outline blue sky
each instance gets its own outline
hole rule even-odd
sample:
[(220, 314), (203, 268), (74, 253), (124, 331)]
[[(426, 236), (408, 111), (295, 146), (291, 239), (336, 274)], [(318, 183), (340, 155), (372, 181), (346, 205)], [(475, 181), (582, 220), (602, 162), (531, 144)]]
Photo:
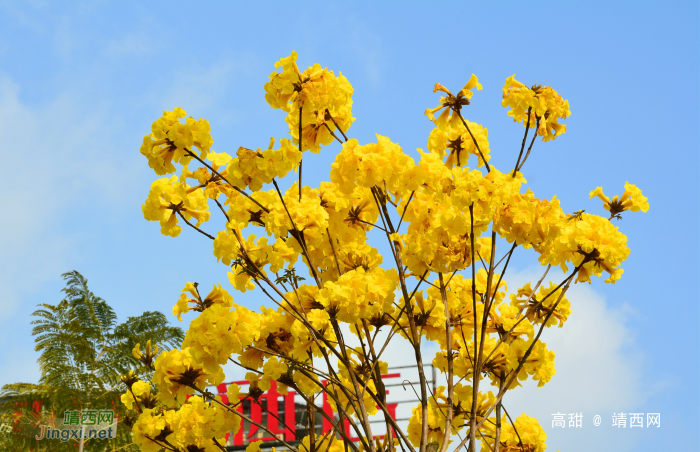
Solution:
[[(207, 286), (226, 281), (226, 267), (216, 264), (208, 240), (187, 231), (178, 240), (161, 236), (156, 224), (144, 221), (140, 208), (155, 177), (138, 151), (142, 138), (164, 110), (180, 106), (193, 116), (210, 120), (215, 151), (234, 153), (238, 146), (266, 147), (270, 136), (288, 136), (282, 114), (265, 104), (263, 86), (278, 59), (296, 49), (301, 68), (317, 63), (343, 73), (354, 86), (354, 124), (348, 134), (363, 143), (374, 141), (375, 132), (389, 137), (409, 151), (425, 147), (431, 126), (422, 111), (437, 104), (435, 82), (458, 90), (474, 72), (484, 86), (464, 115), (488, 128), (493, 165), (505, 171), (514, 164), (523, 127), (514, 125), (500, 105), (502, 82), (512, 74), (525, 83), (550, 84), (570, 102), (572, 114), (566, 121), (568, 133), (551, 143), (537, 143), (524, 171), (530, 187), (539, 197), (559, 196), (565, 211), (603, 212), (599, 200), (588, 200), (588, 193), (600, 184), (607, 194), (621, 193), (626, 180), (639, 186), (650, 201), (648, 214), (629, 213), (617, 224), (628, 237), (631, 251), (623, 278), (613, 286), (597, 281), (576, 291), (571, 321), (578, 321), (569, 338), (552, 333), (550, 344), (557, 354), (559, 372), (551, 389), (516, 402), (533, 405), (550, 438), (550, 450), (657, 450), (670, 444), (689, 451), (699, 446), (695, 432), (700, 424), (698, 270), (699, 33), (698, 2), (501, 2), (492, 4), (394, 2), (258, 3), (209, 2), (0, 2), (0, 134), (3, 165), (0, 238), (0, 384), (39, 379), (29, 316), (39, 302), (59, 302), (63, 272), (76, 269), (89, 279), (91, 289), (114, 306), (121, 320), (149, 309), (168, 313), (187, 280)], [(605, 427), (614, 411), (661, 412), (662, 428), (623, 431)], [(567, 410), (601, 414), (604, 426), (555, 432), (548, 428), (551, 413)], [(329, 166), (340, 148), (335, 144), (304, 160), (305, 183), (313, 185), (328, 179)], [(533, 255), (524, 252), (515, 257), (513, 280), (523, 281), (537, 270)], [(257, 293), (233, 296), (238, 303), (256, 307), (264, 302)]]

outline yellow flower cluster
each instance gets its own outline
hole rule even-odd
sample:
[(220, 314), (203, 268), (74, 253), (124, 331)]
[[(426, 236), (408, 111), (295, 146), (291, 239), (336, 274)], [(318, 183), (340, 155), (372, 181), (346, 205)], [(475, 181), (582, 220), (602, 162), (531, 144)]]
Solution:
[(273, 149), (275, 140), (271, 138), (269, 148), (262, 152), (241, 147), (237, 150), (237, 158), (231, 159), (228, 168), (228, 180), (234, 185), (241, 187), (249, 187), (254, 191), (260, 190), (263, 184), (271, 183), (274, 178), (284, 177), (291, 170), (297, 168), (301, 159), (301, 154), (288, 139), (282, 139), (280, 149)]
[(503, 90), (502, 106), (510, 108), (508, 115), (525, 126), (529, 122), (531, 128), (537, 127), (537, 134), (542, 137), (543, 141), (549, 141), (566, 132), (566, 125), (558, 123), (559, 119), (565, 119), (571, 114), (568, 101), (563, 99), (555, 90), (548, 86), (543, 87), (539, 85), (529, 88), (515, 79), (515, 75), (507, 78)]
[[(459, 112), (463, 106), (468, 105), (473, 95), (472, 89), (482, 90), (482, 85), (479, 83), (476, 75), (472, 74), (469, 80), (456, 96), (452, 94), (449, 90), (439, 83), (436, 83), (432, 93), (440, 91), (447, 95), (440, 98), (440, 105), (431, 109), (426, 109), (425, 113), (432, 122), (433, 120), (437, 126), (442, 126), (448, 123), (457, 122), (457, 116), (449, 114), (453, 111)], [(439, 116), (435, 118), (435, 113), (444, 109)]]
[(182, 229), (178, 224), (178, 215), (182, 216), (187, 222), (193, 218), (197, 220), (196, 227), (209, 220), (210, 214), (208, 207), (207, 200), (202, 191), (198, 190), (199, 187), (191, 187), (184, 183), (179, 183), (177, 175), (170, 178), (162, 178), (153, 182), (147, 199), (142, 208), (145, 220), (161, 222), (161, 233), (167, 236), (175, 237), (179, 235)]
[(522, 312), (527, 319), (534, 324), (541, 324), (546, 316), (552, 311), (552, 307), (556, 304), (557, 306), (545, 326), (549, 327), (557, 324), (561, 328), (571, 312), (570, 303), (564, 295), (562, 290), (557, 288), (551, 281), (548, 288), (541, 286), (536, 296), (528, 283), (518, 290), (516, 294), (510, 294), (511, 306)]
[[(477, 157), (477, 167), (484, 167), (484, 159), (490, 162), (490, 152), (488, 138), (488, 130), (484, 127), (476, 123), (469, 121), (465, 121), (469, 128), (471, 135), (467, 130), (464, 124), (460, 122), (456, 122), (449, 119), (443, 127), (436, 127), (431, 132), (428, 141), (428, 149), (432, 152), (438, 153), (442, 158), (445, 153), (449, 153), (445, 163), (449, 168), (466, 165), (470, 154)], [(479, 144), (479, 150), (477, 150), (474, 140)], [(480, 156), (483, 152), (483, 158)]]
[(196, 120), (190, 116), (183, 125), (180, 119), (186, 117), (186, 112), (179, 107), (171, 111), (164, 111), (163, 116), (152, 124), (152, 133), (144, 137), (140, 152), (147, 157), (149, 166), (159, 175), (176, 172), (173, 162), (185, 165), (192, 159), (193, 146), (199, 148), (199, 158), (205, 158), (213, 142), (210, 133), (211, 129), (207, 120), (203, 119)]
[[(501, 419), (500, 450), (506, 452), (514, 451), (544, 452), (546, 448), (545, 443), (547, 436), (544, 430), (539, 424), (536, 418), (523, 414), (516, 418), (513, 426), (505, 414)], [(481, 437), (482, 450), (495, 450), (495, 418), (488, 423), (484, 424), (486, 428), (486, 433)]]
[(330, 144), (334, 139), (331, 133), (339, 129), (346, 132), (354, 120), (351, 110), (353, 89), (347, 79), (341, 74), (336, 77), (333, 72), (316, 64), (301, 73), (296, 63), (297, 53), (293, 51), (289, 57), (283, 58), (275, 64), (275, 68), (281, 68), (281, 72), (275, 71), (269, 77), (269, 82), (265, 84), (265, 98), (271, 107), (281, 109), (287, 113), (286, 120), (295, 143), (299, 143), (299, 119), (301, 109), (302, 133), (302, 149), (318, 153), (321, 146)]
[(180, 450), (194, 450), (206, 452), (220, 452), (220, 448), (217, 444), (224, 444), (226, 435), (231, 431), (236, 432), (240, 429), (240, 418), (226, 409), (216, 404), (206, 402), (200, 396), (193, 396), (178, 409), (159, 410), (155, 409), (144, 409), (136, 421), (132, 429), (134, 443), (144, 452), (154, 452), (162, 450), (163, 444), (167, 444)]
[(332, 315), (340, 321), (351, 324), (355, 324), (361, 319), (368, 319), (381, 313), (393, 313), (394, 293), (398, 284), (398, 276), (395, 269), (387, 270), (377, 267), (367, 272), (364, 268), (360, 267), (344, 274), (335, 282), (329, 281), (319, 293), (316, 300)]
[(415, 177), (410, 171), (414, 165), (413, 159), (404, 153), (399, 145), (391, 142), (389, 138), (377, 134), (377, 142), (361, 146), (355, 138), (347, 141), (331, 166), (331, 181), (336, 184), (341, 193), (348, 194), (352, 193), (357, 186), (371, 188), (380, 183), (390, 192), (399, 193), (416, 189), (418, 185), (411, 180)]
[(220, 304), (214, 304), (191, 322), (182, 347), (187, 349), (197, 362), (202, 364), (205, 371), (212, 376), (222, 371), (220, 366), (226, 363), (233, 353), (240, 354), (258, 338), (256, 325), (259, 321), (258, 315), (239, 305), (227, 306)]
[(568, 271), (567, 263), (579, 267), (576, 282), (590, 282), (590, 275), (601, 276), (604, 270), (609, 276), (605, 281), (615, 283), (621, 276), (624, 270), (618, 266), (628, 257), (630, 251), (627, 245), (627, 237), (622, 233), (606, 219), (598, 216), (582, 213), (579, 217), (572, 216), (561, 222), (561, 233), (543, 248), (539, 258), (541, 263), (561, 266), (564, 272)]
[(509, 242), (514, 242), (527, 248), (533, 247), (537, 250), (541, 250), (543, 244), (549, 243), (560, 234), (562, 222), (566, 217), (561, 208), (559, 202), (555, 196), (551, 201), (537, 199), (532, 191), (528, 190), (524, 193), (513, 193), (509, 203), (505, 203), (497, 208), (494, 217), (494, 229)]
[[(428, 409), (428, 442), (442, 443), (446, 429), (446, 423), (447, 401), (444, 386), (439, 386), (436, 390), (434, 396), (429, 398)], [(459, 383), (454, 386), (454, 416), (450, 432), (455, 436), (462, 427), (469, 424), (470, 415), (473, 398), (472, 386)], [(422, 426), (422, 406), (418, 405), (412, 409), (412, 415), (409, 420), (408, 431), (408, 438), (414, 446), (418, 446), (420, 442)], [(476, 416), (477, 422), (483, 419), (483, 415), (489, 406), (494, 403), (495, 398), (492, 392), (478, 394)]]
[(155, 365), (156, 370), (151, 381), (159, 388), (158, 396), (164, 405), (172, 405), (177, 402), (183, 403), (188, 395), (192, 395), (194, 391), (193, 386), (203, 388), (206, 382), (212, 385), (218, 385), (224, 378), (223, 371), (219, 368), (216, 373), (209, 374), (203, 369), (203, 365), (196, 360), (188, 348), (180, 350), (176, 349), (162, 352), (156, 360)]
[(620, 218), (618, 215), (624, 211), (630, 210), (634, 212), (640, 211), (647, 212), (649, 208), (648, 198), (644, 197), (640, 189), (634, 185), (626, 182), (624, 193), (620, 196), (614, 196), (612, 200), (603, 194), (602, 187), (598, 187), (590, 193), (589, 197), (592, 198), (595, 196), (599, 197), (604, 203), (605, 210), (609, 211), (611, 215), (611, 219), (614, 217)]

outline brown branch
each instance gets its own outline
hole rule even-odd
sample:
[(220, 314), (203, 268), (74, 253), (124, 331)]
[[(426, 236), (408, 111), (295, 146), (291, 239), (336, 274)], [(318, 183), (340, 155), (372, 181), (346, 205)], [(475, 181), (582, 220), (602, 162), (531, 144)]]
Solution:
[(522, 448), (520, 449), (524, 448), (521, 438), (517, 429), (514, 422), (507, 411), (503, 405), (502, 407), (508, 418), (517, 436), (519, 441), (519, 446)]
[[(520, 163), (521, 157), (522, 157), (526, 141), (530, 126), (531, 117), (531, 113), (532, 107), (530, 106), (527, 113), (528, 115), (527, 123), (525, 133), (522, 141), (521, 148), (519, 155), (511, 177), (515, 178), (516, 173)], [(536, 136), (536, 130), (535, 133)]]
[(302, 138), (302, 108), (300, 105), (299, 112), (299, 123), (298, 132), (299, 138), (298, 136), (299, 141), (298, 146), (300, 154), (299, 171), (299, 179), (298, 183), (299, 187), (298, 186), (299, 194), (299, 202), (302, 198), (302, 165), (303, 161)]
[(144, 434), (144, 437), (151, 441), (155, 443), (159, 446), (165, 449), (170, 450), (174, 452), (179, 452), (174, 447), (168, 448), (170, 447), (167, 447), (156, 440)]
[(382, 220), (386, 227), (388, 224), (387, 238), (390, 244), (399, 275), (401, 288), (407, 310), (407, 315), (409, 322), (414, 353), (418, 370), (421, 389), (422, 425), (419, 452), (425, 452), (427, 444), (428, 434), (428, 406), (427, 383), (423, 366), (421, 349), (420, 344), (422, 336), (418, 333), (413, 314), (413, 311), (408, 294), (401, 255), (401, 251), (399, 247), (394, 248), (389, 232), (395, 233), (385, 204), (380, 202), (373, 186), (372, 191), (376, 203), (379, 209)]
[(342, 145), (343, 143), (334, 133), (330, 128), (326, 122), (324, 122), (324, 125), (331, 135)]
[(215, 202), (218, 206), (226, 218), (228, 223), (230, 220), (230, 219), (223, 207), (219, 202), (217, 199), (214, 199)]
[(358, 400), (358, 405), (360, 409), (359, 413), (361, 416), (360, 420), (367, 436), (370, 438), (368, 442), (369, 452), (375, 452), (376, 450), (375, 445), (371, 439), (373, 437), (369, 420), (369, 416), (367, 412), (354, 368), (353, 368), (351, 359), (348, 357), (347, 350), (343, 336), (337, 321), (331, 317), (331, 324), (335, 331), (336, 337), (338, 338), (341, 350), (341, 354), (343, 358), (342, 362), (346, 364), (346, 368), (348, 372), (356, 396)]
[[(477, 347), (477, 324), (476, 301), (476, 281), (474, 255), (475, 251), (474, 234), (474, 225), (473, 202), (469, 207), (471, 226), (470, 236), (471, 242), (471, 255), (472, 277), (473, 318), (474, 328), (474, 345), (475, 355)], [(473, 368), (473, 396), (470, 419), (469, 452), (475, 452), (475, 445), (476, 439), (475, 432), (475, 428), (477, 408), (478, 384), (479, 379), (476, 370), (478, 366), (477, 356), (475, 356), (475, 362)]]
[(386, 232), (386, 229), (378, 225), (362, 220), (358, 218), (357, 221), (364, 223), (370, 226), (375, 227), (382, 230)]
[(326, 230), (328, 238), (333, 254), (336, 264), (339, 273), (339, 277), (342, 276), (342, 272), (339, 263), (335, 249), (328, 228), (326, 228)]
[(209, 169), (215, 174), (219, 176), (223, 180), (226, 182), (237, 191), (249, 199), (257, 205), (267, 213), (269, 213), (269, 210), (254, 199), (243, 190), (236, 186), (231, 183), (216, 170), (205, 162), (194, 153), (191, 151), (185, 148), (185, 150), (188, 154), (193, 157)]
[(456, 110), (455, 110), (472, 139), (479, 153), (487, 169), (487, 172), (490, 172), (490, 167), (483, 154), (475, 138), (464, 119), (462, 116), (460, 111)]
[[(502, 399), (498, 404), (496, 408), (496, 428), (494, 442), (494, 448), (495, 448), (494, 452), (499, 452), (500, 450), (501, 424), (501, 417)], [(504, 375), (499, 375), (499, 392), (502, 388), (504, 383), (505, 377)]]
[(281, 201), (284, 208), (291, 222), (296, 235), (295, 239), (297, 240), (307, 260), (308, 265), (315, 280), (319, 289), (323, 287), (321, 282), (317, 274), (316, 270), (311, 261), (309, 253), (304, 240), (301, 233), (297, 227), (287, 207), (281, 192), (277, 183), (273, 177), (273, 183), (276, 189)]
[(216, 239), (215, 238), (207, 233), (203, 231), (196, 226), (192, 224), (184, 217), (180, 211), (175, 211), (187, 224), (199, 232), (212, 240)]
[(440, 452), (445, 452), (449, 444), (454, 406), (454, 402), (453, 397), (454, 393), (453, 378), (454, 371), (453, 366), (453, 354), (450, 315), (446, 291), (446, 287), (443, 280), (443, 274), (439, 272), (440, 290), (444, 306), (446, 334), (446, 345), (448, 374), (447, 375), (447, 404), (446, 423), (443, 440), (440, 450)]
[(406, 206), (404, 208), (403, 212), (401, 216), (400, 221), (397, 227), (397, 233), (399, 230), (408, 207), (414, 195), (415, 191), (412, 191), (408, 201), (407, 202)]
[[(530, 154), (533, 145), (536, 137), (537, 137), (537, 132), (535, 132), (532, 139), (527, 152), (518, 170), (519, 171), (521, 170)], [(537, 126), (536, 124), (537, 130), (539, 127), (540, 119), (538, 116), (537, 121)]]
[(348, 140), (347, 136), (339, 126), (335, 120), (331, 115), (328, 109), (326, 109), (326, 112), (336, 127), (341, 133), (347, 142)]

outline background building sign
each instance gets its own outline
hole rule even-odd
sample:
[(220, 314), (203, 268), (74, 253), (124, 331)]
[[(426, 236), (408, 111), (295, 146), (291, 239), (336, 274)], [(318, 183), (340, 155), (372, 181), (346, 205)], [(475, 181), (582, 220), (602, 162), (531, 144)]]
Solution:
[[(229, 450), (244, 449), (251, 441), (262, 441), (271, 447), (281, 439), (291, 443), (296, 443), (297, 434), (300, 438), (307, 435), (308, 411), (303, 398), (290, 388), (286, 395), (278, 394), (276, 382), (272, 381), (270, 390), (259, 397), (260, 405), (253, 403), (252, 398), (247, 398), (237, 406), (237, 410), (255, 422), (268, 428), (275, 436), (244, 420), (240, 429), (236, 434), (229, 433), (226, 437), (226, 445)], [(387, 408), (392, 418), (398, 421), (404, 420), (396, 418), (396, 411), (399, 404), (409, 402), (415, 404), (417, 400), (400, 400), (396, 395), (400, 392), (389, 389), (417, 383), (402, 380), (400, 372), (391, 372), (381, 376), (387, 389)], [(244, 380), (219, 384), (216, 388), (217, 395), (221, 397), (223, 403), (232, 405), (240, 401), (228, 400), (227, 391), (229, 384), (238, 384), (244, 391), (249, 382)], [(332, 424), (317, 412), (314, 421), (316, 433), (325, 434), (332, 431)], [(338, 420), (338, 414), (334, 413), (327, 399), (327, 395), (323, 392), (322, 409), (331, 418)], [(344, 430), (350, 439), (357, 440), (348, 420), (344, 420)], [(371, 422), (384, 423), (381, 411)], [(426, 376), (430, 379), (432, 366), (425, 364)], [(434, 369), (432, 371), (432, 379), (427, 382), (434, 387), (435, 383)], [(417, 366), (406, 366), (390, 370), (415, 368)]]

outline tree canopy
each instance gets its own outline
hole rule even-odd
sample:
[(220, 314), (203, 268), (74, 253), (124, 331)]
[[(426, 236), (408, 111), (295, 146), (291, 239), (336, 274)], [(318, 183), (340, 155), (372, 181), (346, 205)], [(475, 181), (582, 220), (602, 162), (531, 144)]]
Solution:
[[(171, 326), (163, 313), (156, 311), (148, 311), (119, 323), (115, 312), (107, 302), (90, 291), (85, 277), (75, 270), (62, 275), (67, 285), (62, 290), (64, 297), (58, 304), (42, 303), (33, 314), (33, 330), (41, 373), (38, 384), (22, 382), (4, 385), (0, 393), (0, 418), (13, 433), (0, 437), (0, 450), (30, 450), (38, 444), (34, 437), (38, 426), (62, 417), (65, 410), (113, 409), (120, 424), (129, 421), (123, 414), (123, 405), (118, 401), (124, 387), (120, 376), (134, 371), (146, 379), (150, 378), (151, 370), (133, 355), (132, 351), (138, 343), (144, 344), (148, 341), (165, 351), (179, 346), (184, 336), (181, 328)], [(75, 440), (64, 443), (53, 439), (52, 450), (75, 450)], [(120, 428), (117, 442), (123, 447), (131, 442), (128, 428)], [(92, 452), (108, 446), (103, 441), (89, 447)]]

